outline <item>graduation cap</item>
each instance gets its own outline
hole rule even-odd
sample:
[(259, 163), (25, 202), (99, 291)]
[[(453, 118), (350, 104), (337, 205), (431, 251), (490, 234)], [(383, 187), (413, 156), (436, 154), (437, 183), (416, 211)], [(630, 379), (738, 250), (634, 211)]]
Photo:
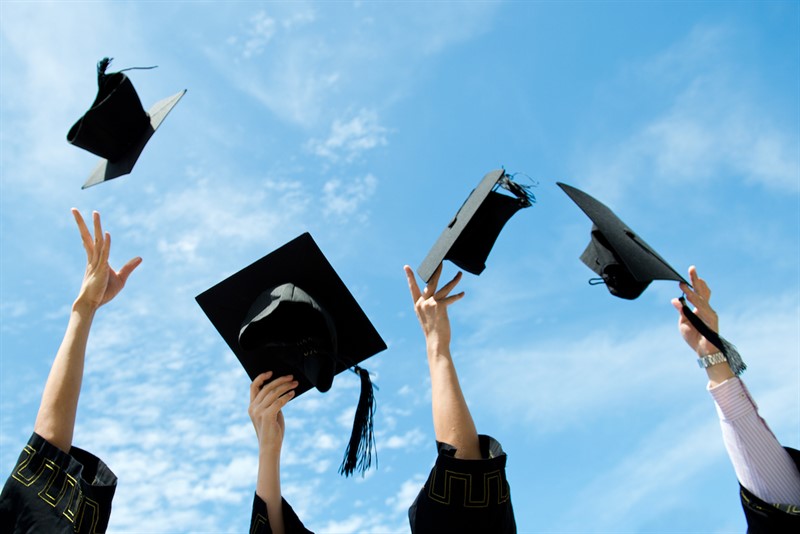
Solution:
[(374, 438), (372, 430), (374, 399), (369, 373), (358, 365), (364, 360), (385, 349), (386, 345), (354, 298), (320, 250), (309, 233), (305, 233), (197, 296), (196, 300), (241, 363), (251, 380), (267, 370), (273, 371), (273, 378), (292, 374), (299, 385), (294, 389), (296, 397), (315, 387), (322, 393), (329, 390), (336, 375), (346, 370), (356, 371), (361, 381), (361, 394), (354, 420), (354, 427), (340, 471), (347, 476), (357, 469), (363, 473), (370, 467)]
[[(627, 225), (608, 207), (590, 195), (576, 188), (557, 181), (558, 186), (566, 193), (593, 222), (590, 241), (580, 258), (583, 263), (600, 276), (599, 283), (604, 283), (611, 294), (620, 298), (631, 300), (638, 298), (653, 280), (672, 280), (684, 283), (691, 288), (691, 284), (666, 262), (661, 256)], [(734, 346), (708, 327), (686, 304), (682, 295), (683, 313), (694, 327), (726, 356), (733, 371), (738, 375), (746, 368)]]
[(156, 103), (146, 113), (131, 81), (124, 72), (106, 73), (107, 68), (111, 62), (111, 58), (104, 58), (98, 64), (98, 93), (90, 109), (72, 126), (67, 135), (68, 142), (86, 150), (102, 158), (88, 179), (83, 185), (83, 189), (130, 173), (146, 144), (172, 109), (186, 92), (186, 89)]
[(646, 289), (652, 280), (673, 280), (690, 284), (679, 274), (639, 236), (634, 232), (606, 206), (581, 190), (557, 181), (557, 184), (581, 209), (592, 221), (591, 240), (579, 259), (601, 277), (611, 294), (624, 299), (635, 299)]
[[(511, 176), (501, 169), (487, 173), (478, 185), (471, 193), (442, 233), (417, 270), (420, 277), (427, 282), (442, 260), (449, 260), (462, 269), (478, 276), (485, 268), (485, 262), (500, 232), (508, 220), (520, 209), (529, 207), (536, 200), (527, 188), (513, 181)], [(500, 193), (499, 188), (507, 189), (512, 195)]]

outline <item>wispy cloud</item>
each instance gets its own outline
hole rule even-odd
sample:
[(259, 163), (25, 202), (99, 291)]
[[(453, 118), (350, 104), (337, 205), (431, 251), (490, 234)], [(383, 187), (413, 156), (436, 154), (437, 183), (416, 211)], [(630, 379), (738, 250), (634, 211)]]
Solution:
[[(783, 114), (762, 98), (763, 90), (757, 82), (758, 74), (741, 72), (734, 67), (728, 49), (737, 38), (736, 32), (723, 26), (698, 26), (684, 39), (657, 56), (626, 71), (625, 83), (635, 83), (656, 98), (668, 98), (665, 111), (642, 124), (623, 140), (596, 147), (597, 154), (588, 166), (589, 183), (597, 189), (604, 188), (607, 200), (613, 200), (629, 185), (646, 179), (650, 182), (668, 184), (672, 187), (726, 180), (735, 180), (781, 192), (796, 193), (800, 191), (800, 134), (784, 120)], [(664, 87), (674, 88), (675, 92), (665, 92)]]
[(368, 174), (362, 178), (356, 178), (346, 184), (337, 179), (327, 181), (323, 187), (323, 212), (325, 216), (340, 220), (346, 220), (352, 217), (363, 222), (369, 213), (369, 209), (364, 206), (372, 197), (377, 187), (377, 180), (372, 174)]
[(335, 162), (341, 160), (351, 162), (358, 158), (363, 152), (387, 144), (386, 134), (387, 130), (378, 124), (377, 112), (361, 109), (350, 121), (343, 121), (339, 119), (334, 119), (329, 136), (325, 140), (311, 139), (308, 143), (308, 147), (314, 154)]
[[(394, 101), (413, 84), (415, 69), (449, 47), (486, 32), (486, 21), (499, 7), (492, 3), (439, 4), (416, 4), (412, 8), (398, 4), (321, 4), (293, 3), (284, 5), (270, 4), (268, 9), (258, 8), (247, 20), (239, 35), (229, 36), (224, 46), (208, 45), (205, 51), (216, 67), (238, 87), (283, 120), (306, 127), (316, 127), (332, 120), (339, 110), (351, 108), (358, 100), (386, 104)], [(359, 28), (352, 32), (331, 32), (325, 30), (346, 25)]]
[[(593, 476), (588, 484), (577, 493), (577, 501), (582, 503), (582, 513), (592, 516), (592, 532), (627, 531), (638, 531), (686, 497), (680, 489), (688, 480), (701, 474), (724, 469), (724, 452), (719, 435), (718, 423), (703, 416), (701, 406), (664, 422), (641, 440), (636, 449), (627, 451), (622, 460)], [(575, 529), (586, 530), (586, 523), (577, 521), (574, 512), (563, 516), (559, 523), (565, 533)], [(647, 503), (645, 514), (641, 512), (642, 503)], [(641, 511), (633, 515), (633, 510)]]
[[(537, 340), (526, 340), (517, 349), (489, 346), (473, 349), (461, 348), (459, 369), (470, 399), (510, 427), (521, 421), (529, 423), (532, 431), (545, 434), (559, 431), (587, 417), (604, 418), (633, 399), (668, 400), (678, 391), (698, 391), (703, 388), (704, 378), (695, 376), (691, 353), (680, 338), (674, 323), (639, 330), (631, 335), (621, 324), (618, 333), (588, 330), (585, 334), (567, 341), (560, 337), (550, 338), (542, 333)], [(796, 295), (790, 297), (776, 296), (769, 300), (769, 306), (752, 304), (733, 316), (726, 316), (724, 327), (741, 351), (746, 361), (758, 361), (760, 353), (776, 354), (768, 366), (757, 365), (743, 379), (757, 381), (766, 390), (780, 391), (785, 404), (800, 416), (796, 400), (799, 385), (795, 379), (800, 371), (796, 355), (800, 350), (797, 326), (798, 309)], [(491, 393), (495, 384), (503, 384), (505, 393), (501, 397)], [(641, 347), (648, 347), (647, 365), (641, 365)], [(577, 387), (564, 387), (565, 376)], [(504, 361), (502, 366), (496, 365), (497, 360)]]

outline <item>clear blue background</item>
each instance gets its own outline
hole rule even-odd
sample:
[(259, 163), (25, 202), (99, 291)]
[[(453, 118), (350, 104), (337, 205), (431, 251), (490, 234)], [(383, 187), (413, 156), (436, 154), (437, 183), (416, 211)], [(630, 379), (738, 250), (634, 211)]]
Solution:
[[(283, 492), (308, 527), (318, 532), (407, 532), (406, 512), (435, 458), (424, 344), (401, 269), (405, 262), (416, 267), (470, 191), (486, 172), (502, 167), (532, 177), (537, 204), (517, 214), (504, 229), (481, 276), (464, 275), (465, 298), (451, 308), (454, 358), (479, 431), (498, 437), (509, 455), (508, 474), (520, 532), (744, 532), (745, 524), (704, 374), (677, 333), (674, 282), (656, 282), (636, 301), (619, 300), (586, 281), (595, 275), (577, 260), (589, 239), (590, 222), (554, 183), (572, 184), (603, 200), (681, 273), (694, 263), (711, 284), (723, 334), (738, 346), (750, 368), (743, 377), (780, 442), (800, 447), (800, 5), (796, 2), (5, 2), (0, 3), (0, 256), (0, 477), (6, 479), (31, 431), (42, 388), (82, 277), (85, 258), (69, 209), (98, 210), (113, 239), (111, 263), (117, 268), (136, 254), (145, 258), (122, 295), (99, 313), (91, 336), (75, 442), (101, 456), (120, 477), (110, 530), (116, 532), (246, 532), (257, 467), (255, 434), (247, 414), (249, 380), (194, 300), (194, 296), (303, 232), (309, 230), (390, 346), (367, 364), (379, 389), (376, 427), (380, 466), (362, 479), (337, 476), (358, 389), (356, 376), (340, 375), (329, 393), (310, 392), (288, 405), (283, 459)], [(151, 140), (131, 175), (81, 191), (97, 158), (67, 143), (64, 136), (96, 94), (95, 62), (113, 56), (112, 68), (158, 65), (156, 70), (128, 72), (145, 106), (185, 88), (188, 92)]]

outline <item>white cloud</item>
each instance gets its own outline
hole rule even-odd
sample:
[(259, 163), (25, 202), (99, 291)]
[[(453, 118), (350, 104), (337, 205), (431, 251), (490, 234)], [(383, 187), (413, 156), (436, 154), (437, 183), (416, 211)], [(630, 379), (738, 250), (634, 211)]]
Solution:
[(375, 147), (387, 145), (386, 134), (387, 130), (379, 124), (376, 112), (362, 109), (351, 119), (345, 122), (338, 118), (333, 121), (328, 138), (324, 140), (312, 139), (307, 143), (308, 148), (317, 155), (335, 162), (341, 160), (351, 162), (358, 158), (362, 153)]
[[(589, 483), (577, 493), (576, 500), (582, 503), (582, 513), (592, 517), (592, 532), (627, 531), (639, 531), (649, 518), (656, 518), (663, 512), (676, 506), (677, 502), (687, 497), (681, 490), (687, 481), (703, 473), (711, 473), (724, 468), (724, 449), (722, 445), (718, 423), (703, 414), (709, 410), (698, 407), (672, 419), (665, 421), (641, 441), (636, 449), (627, 451), (622, 460), (592, 476)], [(566, 532), (576, 528), (586, 530), (586, 522), (575, 517), (574, 512), (565, 515), (559, 523)], [(632, 510), (641, 510), (643, 502), (647, 504), (645, 513), (633, 514)]]
[(323, 187), (323, 215), (340, 220), (346, 220), (352, 217), (359, 221), (364, 222), (369, 212), (365, 206), (374, 194), (377, 188), (377, 179), (370, 173), (361, 178), (356, 178), (346, 183), (336, 179), (327, 181)]
[(604, 198), (612, 202), (628, 185), (644, 180), (667, 184), (672, 188), (722, 180), (737, 180), (781, 192), (800, 193), (800, 134), (781, 112), (762, 98), (756, 73), (742, 72), (734, 67), (726, 54), (730, 44), (737, 38), (736, 33), (723, 27), (701, 27), (696, 28), (683, 40), (653, 59), (632, 69), (641, 76), (640, 83), (657, 98), (664, 98), (663, 87), (676, 87), (677, 92), (665, 94), (670, 101), (664, 112), (641, 125), (621, 142), (596, 147), (597, 156), (581, 174), (588, 174), (591, 187), (604, 190)]
[[(488, 29), (487, 21), (498, 8), (500, 4), (477, 2), (454, 4), (429, 3), (408, 5), (385, 3), (340, 4), (314, 4), (312, 9), (309, 3), (271, 4), (269, 17), (260, 9), (250, 16), (241, 36), (230, 37), (221, 45), (210, 42), (205, 51), (216, 67), (242, 91), (253, 98), (283, 120), (309, 128), (331, 120), (331, 116), (359, 101), (389, 103), (399, 98), (415, 80), (420, 68), (446, 49), (480, 35)], [(357, 31), (330, 31), (330, 29), (356, 26)], [(231, 56), (238, 57), (239, 61), (230, 61)]]
[[(680, 337), (673, 322), (626, 333), (623, 324), (617, 333), (587, 330), (584, 335), (566, 340), (559, 335), (553, 338), (541, 335), (534, 341), (524, 341), (517, 349), (502, 349), (491, 346), (462, 351), (458, 356), (459, 371), (467, 396), (473, 403), (509, 427), (524, 422), (532, 432), (545, 433), (560, 431), (588, 417), (599, 418), (608, 417), (633, 399), (670, 402), (678, 392), (698, 393), (706, 382), (697, 374), (691, 353)], [(800, 385), (797, 380), (800, 369), (796, 356), (800, 351), (797, 294), (763, 299), (760, 304), (741, 302), (742, 310), (734, 314), (724, 314), (723, 332), (740, 350), (745, 360), (755, 365), (743, 376), (758, 400), (758, 390), (770, 391), (780, 397), (784, 405), (796, 418), (790, 432), (797, 433), (796, 421), (800, 421), (800, 408), (796, 401)], [(768, 365), (759, 364), (762, 353), (772, 355)], [(494, 394), (497, 384), (503, 384), (503, 396)], [(647, 364), (642, 366), (643, 346), (647, 352)], [(587, 326), (576, 325), (577, 332)]]
[(265, 12), (259, 11), (250, 19), (251, 25), (248, 31), (248, 37), (243, 46), (242, 56), (246, 58), (261, 54), (266, 46), (275, 34), (277, 25), (275, 20), (267, 16)]
[(413, 449), (424, 442), (427, 437), (424, 433), (417, 428), (413, 428), (402, 435), (396, 435), (390, 436), (381, 440), (381, 447), (387, 449)]
[(428, 475), (418, 474), (410, 479), (403, 482), (397, 494), (386, 499), (385, 504), (391, 508), (396, 513), (406, 513), (409, 508), (416, 498), (420, 490), (423, 487)]

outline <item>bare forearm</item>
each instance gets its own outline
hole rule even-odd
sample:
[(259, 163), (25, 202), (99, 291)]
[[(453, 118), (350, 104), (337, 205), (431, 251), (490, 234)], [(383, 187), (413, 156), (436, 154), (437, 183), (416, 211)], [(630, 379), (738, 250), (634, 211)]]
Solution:
[(284, 534), (285, 530), (284, 525), (280, 478), (280, 452), (259, 452), (259, 461), (258, 476), (256, 488), (256, 494), (267, 504), (267, 513), (271, 531), (275, 534)]
[(462, 392), (455, 367), (450, 354), (449, 348), (440, 346), (435, 343), (428, 343), (428, 360), (430, 372), (432, 392), (432, 405), (434, 429), (437, 441), (449, 444), (456, 448), (456, 457), (466, 459), (480, 459), (480, 451), (477, 431)]
[(94, 308), (77, 300), (72, 309), (64, 337), (58, 350), (44, 389), (41, 402), (34, 429), (40, 435), (54, 445), (67, 452), (71, 447), (84, 368), (85, 353), (90, 329), (95, 312)]

